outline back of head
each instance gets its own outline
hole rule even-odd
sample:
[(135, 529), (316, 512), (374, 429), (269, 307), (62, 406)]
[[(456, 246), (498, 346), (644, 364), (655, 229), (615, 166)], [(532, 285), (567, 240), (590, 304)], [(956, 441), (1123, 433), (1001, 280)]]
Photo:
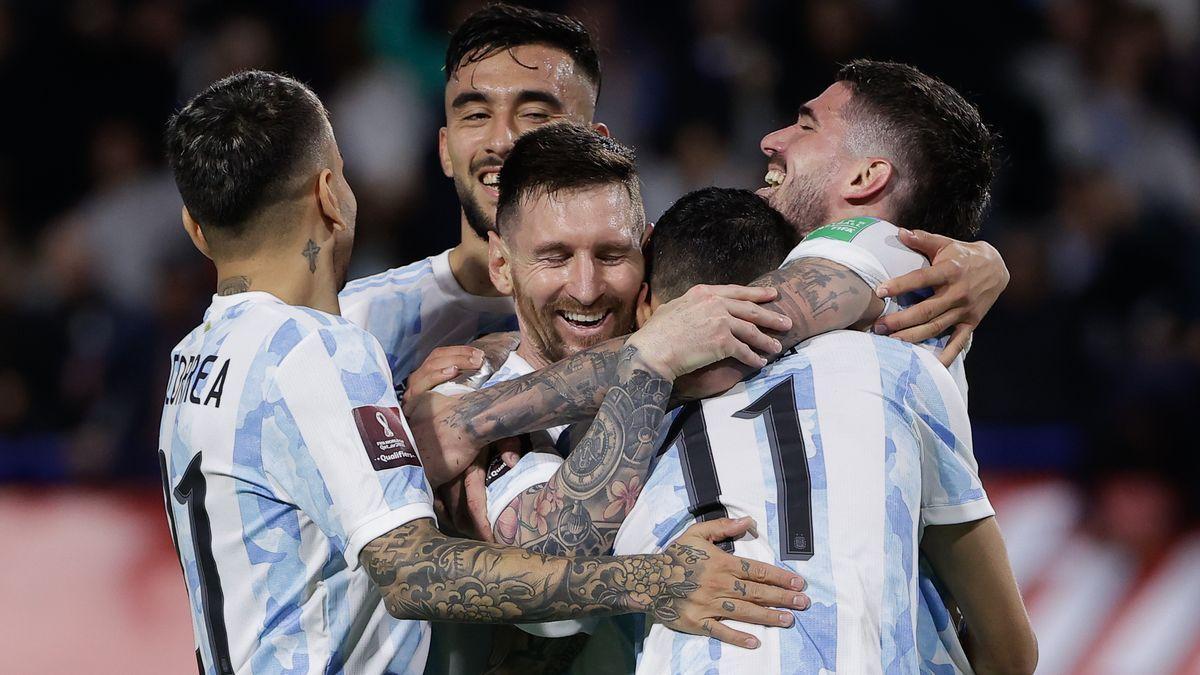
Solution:
[(544, 196), (616, 184), (623, 186), (628, 194), (634, 223), (636, 236), (641, 236), (645, 222), (634, 152), (629, 148), (587, 126), (573, 123), (556, 123), (543, 126), (524, 134), (517, 139), (500, 172), (500, 185), (497, 209), (497, 228), (501, 236), (507, 238), (517, 223), (517, 207)]
[(560, 50), (567, 54), (599, 91), (601, 79), (599, 59), (595, 44), (583, 23), (569, 16), (501, 3), (493, 3), (471, 14), (452, 34), (447, 50), (444, 68), (445, 75), (448, 81), (462, 66), (483, 60), (501, 51), (525, 45), (543, 45)]
[(996, 137), (983, 122), (977, 109), (950, 86), (907, 65), (858, 59), (841, 68), (836, 79), (849, 85), (853, 95), (843, 114), (850, 126), (846, 141), (857, 156), (877, 156), (889, 158), (897, 171), (896, 208), (891, 218), (905, 227), (923, 229), (963, 240), (976, 234), (990, 197), (990, 187), (996, 171)]
[(798, 241), (798, 234), (779, 212), (770, 207), (764, 199), (746, 190), (709, 187), (688, 193), (675, 202), (659, 219), (651, 233), (647, 247), (647, 278), (653, 298), (660, 302), (667, 302), (683, 294), (695, 284), (745, 284), (778, 267)]
[(257, 222), (261, 214), (273, 205), (298, 197), (305, 181), (320, 163), (328, 137), (328, 114), (317, 96), (305, 85), (284, 75), (260, 71), (247, 71), (219, 80), (191, 99), (168, 123), (166, 138), (168, 157), (182, 200), (192, 218), (200, 224), (215, 253), (226, 255), (244, 254), (258, 244), (269, 225)]

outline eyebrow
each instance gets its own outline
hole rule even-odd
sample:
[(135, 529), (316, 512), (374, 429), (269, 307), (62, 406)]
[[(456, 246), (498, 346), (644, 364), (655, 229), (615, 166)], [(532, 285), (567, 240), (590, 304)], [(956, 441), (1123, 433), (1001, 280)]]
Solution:
[(817, 117), (814, 110), (808, 104), (804, 104), (799, 107), (798, 117), (808, 117), (819, 126), (821, 121)]
[[(515, 105), (534, 102), (541, 102), (559, 109), (563, 109), (563, 104), (560, 98), (548, 92), (539, 90), (522, 90), (516, 95)], [(451, 102), (451, 109), (457, 109), (473, 103), (489, 103), (490, 97), (477, 89), (460, 93)]]
[(451, 108), (456, 109), (472, 103), (487, 103), (489, 99), (486, 95), (479, 91), (466, 91), (459, 94), (454, 98), (451, 104)]
[(520, 105), (526, 103), (540, 102), (561, 109), (563, 106), (561, 99), (554, 95), (548, 92), (539, 90), (523, 90), (516, 96), (515, 105)]

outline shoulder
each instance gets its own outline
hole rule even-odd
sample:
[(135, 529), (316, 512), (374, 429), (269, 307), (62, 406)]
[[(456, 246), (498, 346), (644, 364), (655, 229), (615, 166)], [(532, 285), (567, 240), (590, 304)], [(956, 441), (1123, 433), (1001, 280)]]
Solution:
[(434, 257), (430, 257), (399, 267), (394, 268), (349, 282), (338, 296), (345, 312), (348, 306), (369, 302), (376, 298), (393, 296), (398, 293), (404, 293), (434, 281)]

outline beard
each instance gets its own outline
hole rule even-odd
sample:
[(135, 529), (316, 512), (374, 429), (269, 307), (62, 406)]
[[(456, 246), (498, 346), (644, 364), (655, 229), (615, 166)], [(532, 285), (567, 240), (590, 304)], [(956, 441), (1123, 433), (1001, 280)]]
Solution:
[[(527, 340), (548, 363), (554, 363), (609, 339), (630, 333), (634, 328), (635, 301), (622, 302), (619, 298), (607, 295), (603, 296), (586, 308), (568, 297), (558, 299), (546, 305), (537, 306), (530, 297), (522, 292), (519, 282), (513, 278), (513, 292), (523, 340)], [(608, 310), (611, 314), (609, 321), (610, 329), (587, 337), (571, 336), (570, 342), (558, 331), (556, 321), (559, 311), (593, 311)]]
[(768, 198), (769, 205), (779, 211), (800, 236), (804, 237), (813, 230), (827, 223), (830, 211), (827, 198), (828, 189), (835, 169), (831, 168), (819, 176), (814, 172), (794, 178), (790, 189), (785, 192), (782, 188), (775, 190)]
[(464, 180), (455, 174), (453, 179), (457, 195), (468, 224), (475, 233), (484, 241), (488, 241), (488, 232), (496, 230), (495, 223), (495, 211), (488, 212), (480, 204), (476, 194), (471, 189), (477, 173), (485, 167), (494, 166), (499, 167), (503, 163), (499, 160), (494, 158), (487, 158), (480, 161), (474, 162), (470, 165), (468, 175)]

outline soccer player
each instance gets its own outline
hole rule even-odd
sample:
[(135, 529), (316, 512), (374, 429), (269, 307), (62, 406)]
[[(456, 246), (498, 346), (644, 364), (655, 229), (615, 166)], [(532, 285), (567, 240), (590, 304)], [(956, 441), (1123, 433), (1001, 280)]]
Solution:
[[(722, 554), (710, 541), (745, 532), (749, 521), (728, 521), (691, 530), (664, 554), (621, 558), (536, 556), (524, 550), (449, 538), (435, 528), (429, 489), (458, 472), (475, 454), (441, 456), (425, 465), (399, 408), (387, 363), (376, 339), (338, 315), (338, 290), (344, 281), (353, 243), (356, 209), (327, 113), (312, 91), (288, 77), (253, 70), (218, 81), (192, 99), (168, 124), (166, 147), (184, 205), (183, 224), (194, 244), (217, 265), (218, 289), (202, 323), (175, 347), (160, 433), (160, 457), (168, 517), (187, 583), (201, 672), (416, 673), (424, 666), (428, 624), (407, 619), (501, 622), (645, 612), (683, 630), (700, 630), (717, 615), (790, 626), (792, 614), (748, 604), (726, 613), (735, 583), (753, 584), (770, 605), (800, 609), (806, 605), (799, 576)], [(747, 347), (715, 318), (728, 306), (691, 307), (682, 301), (680, 315), (629, 338), (619, 363), (620, 384), (604, 397), (632, 396), (656, 405), (676, 375)], [(756, 318), (780, 327), (788, 321), (749, 302)], [(729, 296), (763, 301), (774, 291), (741, 288)], [(509, 423), (534, 423), (537, 415), (513, 416)], [(763, 346), (770, 339), (758, 331), (748, 341)], [(706, 348), (689, 349), (691, 339), (702, 339)]]
[[(639, 673), (956, 672), (1031, 672), (1036, 662), (1036, 643), (971, 451), (970, 428), (962, 393), (930, 350), (861, 332), (835, 331), (805, 341), (749, 379), (720, 396), (687, 405), (679, 413), (648, 481), (617, 535), (615, 552), (653, 552), (689, 523), (746, 514), (768, 523), (758, 536), (725, 543), (738, 554), (791, 567), (811, 581), (814, 607), (793, 630), (763, 636), (764, 649), (751, 653), (651, 626), (640, 652)], [(648, 243), (649, 293), (637, 312), (644, 321), (660, 306), (701, 283), (745, 283), (789, 255), (790, 237), (763, 215), (756, 220), (728, 217), (746, 195), (712, 190), (686, 196), (660, 219)], [(933, 618), (941, 606), (927, 596), (916, 562), (922, 550), (964, 610), (971, 666), (951, 653)], [(861, 222), (842, 221), (817, 229), (791, 255), (826, 248), (827, 240), (850, 245)]]
[[(948, 86), (903, 65), (859, 61), (843, 71), (834, 85), (803, 108), (798, 124), (764, 138), (764, 150), (771, 158), (770, 187), (760, 193), (785, 207), (794, 228), (807, 233), (828, 220), (858, 218), (829, 229), (796, 251), (793, 262), (762, 280), (781, 289), (781, 299), (773, 305), (796, 320), (783, 341), (790, 345), (823, 330), (854, 325), (868, 327), (884, 312), (899, 309), (902, 303), (883, 303), (871, 289), (888, 278), (927, 264), (899, 245), (896, 227), (865, 215), (907, 219), (916, 226), (968, 235), (976, 225), (986, 202), (993, 169), (990, 152), (992, 138), (973, 108)], [(431, 447), (467, 442), (481, 430), (505, 424), (493, 411), (497, 403), (515, 394), (531, 405), (547, 401), (545, 396), (528, 396), (529, 387), (540, 380), (559, 381), (550, 403), (559, 407), (562, 422), (582, 420), (595, 408), (596, 390), (580, 384), (589, 377), (602, 386), (612, 378), (612, 358), (601, 347), (567, 359), (549, 370), (466, 397), (455, 407), (427, 398), (428, 408), (417, 412), (422, 432), (431, 434)], [(740, 372), (725, 367), (712, 371), (704, 385), (718, 392), (742, 376)], [(945, 336), (929, 346), (940, 352), (946, 343)], [(960, 327), (953, 338), (960, 345), (967, 335)], [(943, 243), (949, 239), (925, 235)]]
[[(460, 243), (444, 253), (347, 284), (340, 297), (343, 315), (381, 340), (396, 386), (423, 392), (457, 374), (482, 367), (484, 353), (464, 345), (478, 335), (515, 328), (512, 302), (493, 287), (487, 271), (487, 231), (494, 230), (497, 176), (518, 135), (555, 120), (586, 124), (607, 135), (607, 128), (593, 118), (603, 78), (595, 44), (582, 23), (568, 16), (494, 2), (468, 17), (451, 36), (445, 58), (445, 126), (439, 131), (438, 146), (443, 173), (453, 179), (460, 202)], [(933, 267), (891, 281), (890, 288), (896, 294), (933, 287), (934, 296), (908, 310), (883, 317), (885, 327), (899, 338), (919, 341), (958, 325), (963, 336), (982, 319), (1007, 281), (1007, 272), (995, 249), (984, 242), (963, 243), (937, 238), (903, 235), (905, 242), (931, 258)]]
[[(460, 203), (460, 244), (438, 255), (349, 283), (340, 295), (343, 316), (362, 327), (381, 341), (398, 388), (439, 345), (463, 345), (482, 334), (515, 329), (512, 301), (494, 288), (487, 272), (487, 233), (494, 228), (499, 172), (517, 135), (554, 121), (571, 120), (607, 133), (605, 125), (592, 123), (600, 84), (600, 68), (595, 45), (581, 22), (567, 16), (499, 3), (487, 6), (468, 17), (452, 35), (445, 55), (445, 126), (439, 130), (438, 149), (443, 173), (453, 181)], [(472, 348), (446, 348), (428, 366), (430, 373), (481, 367), (480, 354)], [(416, 384), (421, 391), (428, 387), (418, 375)]]

